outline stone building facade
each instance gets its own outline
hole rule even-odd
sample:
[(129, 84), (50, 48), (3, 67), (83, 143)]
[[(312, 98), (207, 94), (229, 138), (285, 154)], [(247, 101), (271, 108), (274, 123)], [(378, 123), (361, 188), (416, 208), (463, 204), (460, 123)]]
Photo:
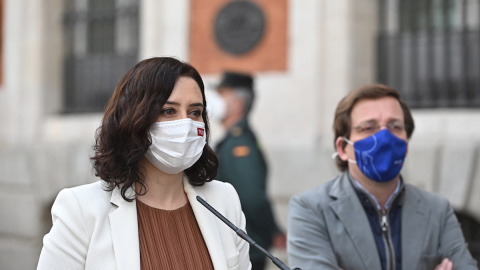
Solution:
[[(66, 14), (72, 4), (80, 9), (89, 3), (110, 1), (82, 0), (2, 0), (2, 83), (0, 87), (0, 248), (0, 269), (34, 269), (42, 246), (42, 237), (49, 230), (50, 222), (49, 209), (59, 189), (95, 181), (89, 160), (95, 132), (101, 120), (101, 111), (68, 111), (65, 70), (66, 56), (73, 51), (82, 56), (88, 46), (69, 47), (72, 37), (65, 32)], [(377, 80), (377, 46), (380, 6), (378, 0), (290, 0), (286, 2), (285, 14), (284, 63), (278, 68), (255, 70), (258, 98), (252, 113), (252, 124), (262, 142), (270, 165), (269, 191), (279, 223), (286, 229), (287, 204), (292, 195), (325, 182), (337, 173), (331, 156), (334, 151), (332, 130), (333, 112), (340, 98), (354, 88)], [(458, 108), (441, 108), (414, 109), (413, 114), (416, 121), (416, 130), (411, 140), (404, 175), (406, 181), (447, 197), (456, 209), (480, 221), (480, 107)], [(202, 0), (116, 0), (118, 6), (131, 4), (137, 7), (138, 17), (135, 44), (113, 47), (117, 53), (135, 47), (137, 60), (155, 56), (174, 56), (189, 62), (192, 52), (192, 31), (197, 29), (191, 23), (193, 8), (200, 8)], [(207, 86), (213, 85), (219, 77), (220, 72), (203, 72), (203, 76)], [(80, 41), (88, 31), (78, 24), (73, 32)], [(212, 139), (217, 141), (223, 131), (213, 122)], [(275, 251), (278, 257), (285, 259), (285, 252)], [(265, 1), (255, 1), (261, 6)]]

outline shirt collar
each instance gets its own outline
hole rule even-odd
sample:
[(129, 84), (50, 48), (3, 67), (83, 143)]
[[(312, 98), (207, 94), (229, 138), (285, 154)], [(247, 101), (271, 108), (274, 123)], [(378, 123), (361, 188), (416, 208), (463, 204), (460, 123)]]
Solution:
[[(366, 188), (362, 186), (360, 182), (359, 182), (355, 179), (349, 174), (350, 179), (353, 183), (356, 188), (357, 189), (361, 191), (365, 194), (375, 203), (377, 210), (381, 211), (381, 207), (378, 201), (375, 196), (372, 195)], [(403, 181), (401, 177), (399, 177), (399, 182), (398, 180), (397, 185), (394, 191), (389, 197), (385, 205), (385, 209), (389, 209), (390, 205), (393, 201), (396, 196), (401, 190), (403, 186)]]

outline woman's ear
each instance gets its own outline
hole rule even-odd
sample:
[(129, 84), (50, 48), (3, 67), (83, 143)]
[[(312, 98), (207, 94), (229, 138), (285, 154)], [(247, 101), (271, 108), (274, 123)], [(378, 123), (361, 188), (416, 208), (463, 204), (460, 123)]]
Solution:
[(344, 161), (348, 161), (348, 155), (345, 150), (346, 145), (344, 140), (342, 137), (338, 137), (335, 144), (336, 146), (336, 150), (339, 158)]

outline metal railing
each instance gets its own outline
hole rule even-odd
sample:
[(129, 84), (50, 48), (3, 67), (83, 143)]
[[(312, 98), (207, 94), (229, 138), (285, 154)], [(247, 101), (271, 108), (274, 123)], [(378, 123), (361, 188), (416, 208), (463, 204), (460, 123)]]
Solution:
[(377, 76), (379, 81), (393, 87), (401, 92), (404, 99), (413, 108), (480, 108), (480, 5), (477, 0), (380, 0), (380, 29), (378, 37), (377, 64)]
[(108, 0), (92, 0), (86, 1), (70, 0), (64, 19), (66, 52), (64, 59), (64, 113), (102, 112), (119, 79), (138, 59), (138, 0), (122, 1), (122, 5), (118, 5), (118, 1)]

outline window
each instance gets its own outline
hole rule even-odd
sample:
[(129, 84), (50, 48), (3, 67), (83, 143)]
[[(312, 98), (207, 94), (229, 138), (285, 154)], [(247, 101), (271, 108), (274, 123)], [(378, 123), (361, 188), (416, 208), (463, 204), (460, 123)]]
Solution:
[(377, 59), (377, 76), (379, 81), (393, 87), (401, 92), (407, 103), (414, 108), (466, 108), (471, 107), (480, 108), (480, 0), (379, 0), (379, 29)]
[(64, 113), (101, 112), (108, 101), (119, 79), (138, 59), (138, 0), (68, 0), (64, 19), (66, 48), (64, 63)]

